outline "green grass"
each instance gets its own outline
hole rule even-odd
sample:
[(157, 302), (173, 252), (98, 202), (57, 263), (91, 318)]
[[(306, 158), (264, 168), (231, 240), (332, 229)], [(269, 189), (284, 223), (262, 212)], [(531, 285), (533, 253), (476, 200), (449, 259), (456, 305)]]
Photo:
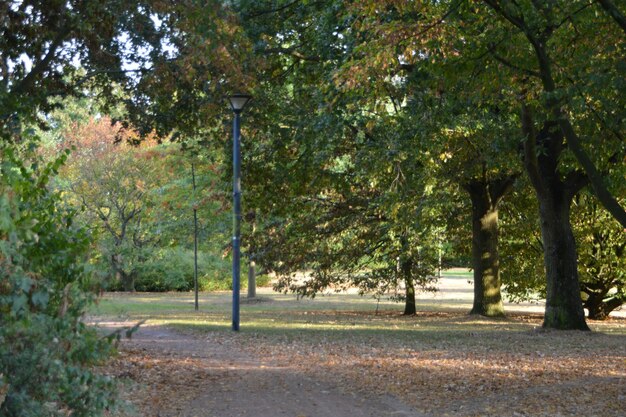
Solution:
[[(292, 295), (277, 294), (262, 288), (259, 301), (247, 302), (243, 294), (241, 300), (241, 334), (284, 339), (307, 339), (348, 340), (359, 343), (375, 343), (378, 339), (403, 345), (408, 343), (434, 345), (441, 343), (462, 343), (470, 346), (480, 344), (499, 344), (506, 339), (505, 334), (527, 332), (541, 325), (540, 315), (512, 315), (504, 319), (489, 319), (467, 316), (467, 303), (447, 299), (435, 300), (418, 300), (418, 316), (406, 317), (402, 315), (402, 304), (350, 294), (335, 294), (317, 297), (313, 299), (299, 299)], [(165, 325), (186, 331), (199, 332), (215, 331), (220, 332), (230, 332), (232, 295), (228, 292), (200, 294), (200, 311), (193, 311), (193, 293), (163, 293), (107, 294), (90, 313), (100, 320), (126, 320), (130, 323), (145, 320), (151, 324)], [(596, 323), (591, 326), (607, 334), (626, 335), (626, 329), (623, 319), (606, 323)]]

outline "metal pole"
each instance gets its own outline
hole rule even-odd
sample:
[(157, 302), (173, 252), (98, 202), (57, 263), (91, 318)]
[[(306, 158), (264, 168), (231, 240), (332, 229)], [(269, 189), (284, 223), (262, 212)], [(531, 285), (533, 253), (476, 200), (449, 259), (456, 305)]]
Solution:
[(194, 290), (195, 298), (194, 307), (197, 312), (199, 308), (198, 295), (198, 232), (196, 192), (195, 169), (193, 161), (191, 165), (192, 177), (193, 194), (194, 204), (193, 208), (194, 222)]
[(232, 331), (239, 331), (239, 325), (240, 321), (239, 317), (240, 285), (240, 235), (241, 213), (241, 197), (240, 160), (240, 111), (235, 111), (233, 130), (233, 225), (233, 239), (232, 243), (233, 249), (233, 298)]

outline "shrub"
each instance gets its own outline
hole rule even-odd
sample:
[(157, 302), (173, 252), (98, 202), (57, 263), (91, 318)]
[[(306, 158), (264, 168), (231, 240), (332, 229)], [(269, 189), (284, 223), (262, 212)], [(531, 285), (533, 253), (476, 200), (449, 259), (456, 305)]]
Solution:
[(102, 362), (114, 350), (109, 340), (101, 338), (81, 322), (81, 317), (95, 297), (95, 289), (85, 268), (84, 260), (89, 241), (86, 232), (74, 228), (71, 213), (64, 210), (57, 194), (48, 191), (47, 184), (64, 160), (64, 156), (38, 170), (35, 163), (30, 169), (16, 156), (17, 152), (6, 145), (0, 149), (2, 160), (0, 171), (0, 391), (4, 397), (0, 407), (0, 416), (99, 416), (105, 408), (114, 405), (114, 381), (92, 371), (93, 365)]
[[(177, 247), (157, 250), (150, 259), (137, 267), (136, 272), (135, 286), (138, 291), (190, 291), (194, 289), (194, 259), (192, 250)], [(199, 289), (203, 291), (222, 290), (230, 289), (231, 266), (229, 260), (201, 251), (198, 254)]]

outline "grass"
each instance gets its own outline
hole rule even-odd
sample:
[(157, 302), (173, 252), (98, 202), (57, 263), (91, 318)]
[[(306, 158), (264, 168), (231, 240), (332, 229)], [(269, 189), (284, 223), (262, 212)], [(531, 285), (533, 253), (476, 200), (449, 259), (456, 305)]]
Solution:
[[(452, 339), (470, 334), (494, 333), (496, 340), (498, 332), (525, 332), (540, 326), (541, 317), (534, 313), (523, 313), (511, 314), (506, 319), (489, 319), (466, 316), (470, 306), (466, 300), (435, 298), (425, 295), (418, 299), (418, 315), (414, 317), (402, 317), (402, 304), (354, 294), (336, 294), (319, 296), (314, 299), (299, 299), (292, 295), (276, 294), (267, 289), (259, 289), (259, 299), (249, 303), (243, 294), (241, 300), (241, 333), (273, 336), (278, 335), (293, 337), (310, 334), (312, 338), (323, 334), (334, 339), (382, 337), (393, 340), (431, 340)], [(230, 331), (232, 294), (228, 292), (202, 293), (199, 298), (200, 311), (194, 311), (192, 293), (148, 293), (126, 294), (111, 293), (104, 296), (98, 305), (92, 309), (91, 314), (100, 320), (133, 321), (146, 320), (151, 323), (195, 331)], [(605, 333), (626, 335), (626, 327), (623, 320), (613, 320), (605, 323), (591, 322), (592, 327)]]
[[(468, 315), (472, 294), (463, 275), (448, 275), (449, 287), (436, 294), (421, 294), (417, 302), (418, 315), (409, 317), (402, 315), (402, 304), (350, 294), (332, 294), (305, 300), (259, 288), (259, 299), (248, 302), (242, 293), (240, 333), (230, 331), (231, 292), (201, 293), (200, 311), (194, 311), (192, 293), (172, 293), (106, 294), (90, 313), (95, 321), (147, 321), (147, 325), (162, 325), (198, 336), (197, 340), (209, 340), (222, 346), (236, 346), (252, 355), (280, 364), (286, 364), (304, 374), (314, 374), (318, 379), (330, 378), (348, 391), (379, 392), (383, 380), (384, 390), (428, 415), (489, 416), (618, 415), (623, 406), (623, 383), (626, 378), (626, 318), (615, 318), (605, 322), (589, 322), (594, 332), (565, 332), (540, 330), (542, 316), (534, 305), (524, 305), (514, 312), (514, 306), (507, 305), (508, 317), (501, 319), (489, 319)], [(147, 360), (144, 351), (128, 353), (124, 360), (140, 362)], [(182, 360), (171, 365), (192, 375), (197, 369)], [(164, 382), (159, 379), (146, 384), (155, 384), (161, 394)], [(167, 356), (152, 358), (155, 363), (164, 363), (170, 360)], [(157, 375), (174, 374), (173, 369)], [(170, 383), (175, 388), (181, 385), (179, 381)]]

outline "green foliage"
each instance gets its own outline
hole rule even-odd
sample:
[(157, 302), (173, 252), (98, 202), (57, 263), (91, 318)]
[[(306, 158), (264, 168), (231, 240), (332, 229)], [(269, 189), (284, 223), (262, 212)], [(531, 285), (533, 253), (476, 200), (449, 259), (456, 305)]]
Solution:
[(39, 160), (30, 153), (17, 151), (14, 147), (3, 146), (0, 172), (0, 272), (0, 372), (3, 376), (1, 383), (7, 391), (5, 400), (0, 406), (0, 414), (4, 416), (97, 416), (114, 403), (113, 380), (93, 372), (93, 365), (100, 363), (112, 352), (112, 345), (81, 322), (81, 317), (96, 297), (85, 262), (89, 241), (86, 232), (74, 226), (72, 212), (62, 209), (59, 195), (48, 191), (48, 183), (65, 159), (64, 155), (52, 162), (38, 167)]
[(197, 132), (204, 121), (212, 119), (224, 109), (216, 104), (222, 98), (224, 86), (241, 85), (251, 79), (243, 74), (242, 57), (248, 50), (248, 44), (227, 5), (215, 0), (196, 2), (137, 0), (113, 0), (86, 2), (81, 0), (51, 1), (46, 0), (22, 1), (12, 0), (1, 3), (3, 24), (0, 30), (0, 51), (5, 62), (0, 71), (3, 82), (0, 87), (0, 134), (3, 140), (19, 141), (19, 124), (24, 123), (45, 125), (48, 112), (65, 104), (57, 98), (85, 96), (86, 91), (101, 97), (110, 109), (122, 104), (125, 110), (122, 119), (127, 126), (131, 125), (145, 137), (156, 131), (163, 138), (173, 131)]
[(626, 235), (620, 225), (589, 195), (583, 193), (578, 200), (574, 214), (576, 221), (574, 226), (579, 244), (579, 270), (583, 300), (583, 305), (588, 311), (589, 317), (595, 319), (607, 319), (610, 312), (622, 306), (626, 301)]
[[(626, 258), (624, 254), (626, 243), (623, 230), (611, 216), (598, 203), (588, 191), (583, 191), (575, 198), (572, 212), (571, 221), (578, 248), (578, 269), (583, 300), (583, 305), (588, 311), (589, 319), (606, 319), (610, 312), (620, 307), (626, 300)], [(505, 204), (504, 210), (507, 214), (503, 227), (503, 275), (505, 287), (508, 297), (516, 301), (532, 300), (545, 297), (546, 285), (544, 277), (543, 246), (538, 219), (530, 216), (536, 203), (522, 190), (517, 190), (512, 197), (512, 201)]]
[[(193, 250), (179, 247), (156, 250), (151, 253), (150, 259), (142, 263), (136, 270), (135, 287), (137, 291), (190, 291), (194, 289), (193, 276), (194, 267), (193, 260)], [(199, 289), (203, 291), (230, 289), (232, 273), (230, 261), (203, 251), (198, 252)]]
[[(63, 111), (57, 111), (49, 118), (56, 127), (44, 135), (48, 138), (50, 154), (56, 152), (57, 147), (73, 149), (56, 182), (56, 186), (61, 190), (66, 204), (79, 212), (75, 220), (92, 231), (94, 242), (91, 253), (92, 263), (97, 269), (102, 282), (110, 289), (165, 291), (190, 289), (188, 270), (177, 264), (184, 252), (189, 258), (183, 262), (193, 262), (193, 253), (188, 249), (193, 246), (193, 209), (198, 210), (200, 250), (214, 254), (223, 252), (221, 239), (226, 240), (224, 229), (228, 227), (223, 208), (223, 196), (217, 185), (214, 165), (207, 158), (192, 154), (189, 146), (185, 153), (178, 144), (159, 144), (154, 141), (145, 142), (139, 146), (132, 146), (124, 142), (115, 144), (115, 138), (119, 136), (132, 140), (136, 137), (136, 133), (111, 124), (107, 117), (95, 118), (93, 104), (83, 111), (71, 111), (77, 103), (68, 100)], [(195, 163), (197, 190), (192, 189), (191, 163)], [(176, 267), (165, 265), (170, 254), (176, 262)], [(221, 267), (216, 262), (216, 275), (221, 275)]]

